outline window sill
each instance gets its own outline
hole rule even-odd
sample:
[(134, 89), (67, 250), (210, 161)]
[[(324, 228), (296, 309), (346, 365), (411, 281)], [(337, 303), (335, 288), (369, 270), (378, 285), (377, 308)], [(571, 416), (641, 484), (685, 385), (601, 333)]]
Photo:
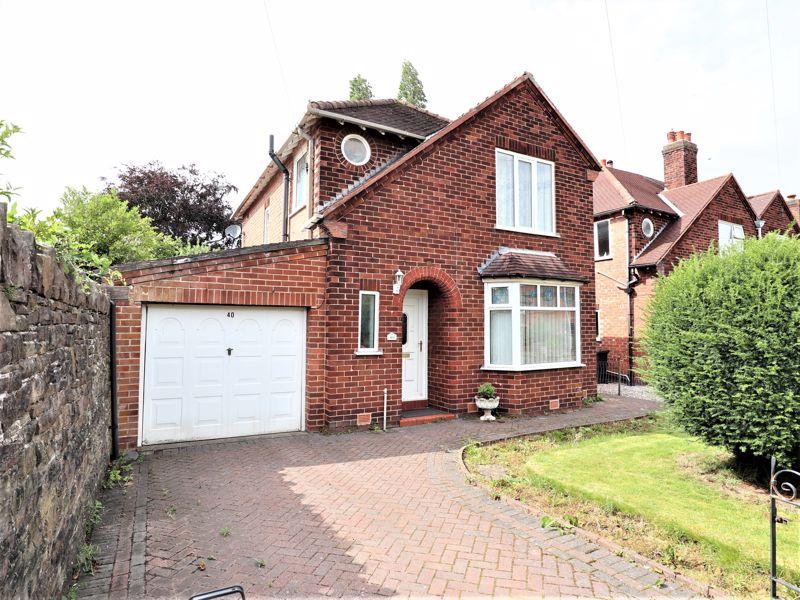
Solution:
[(549, 232), (539, 231), (528, 229), (512, 227), (504, 227), (495, 225), (495, 229), (501, 231), (507, 231), (524, 234), (531, 235), (548, 237), (561, 238), (560, 234), (556, 233)]
[(354, 355), (359, 356), (379, 356), (383, 355), (383, 349), (369, 350), (363, 349), (359, 349), (354, 352)]
[(596, 256), (594, 260), (596, 261), (594, 262), (599, 262), (611, 260), (615, 257), (611, 256), (607, 256), (599, 257)]
[(289, 218), (291, 218), (298, 214), (300, 212), (307, 207), (307, 203), (292, 209), (289, 215)]
[(576, 362), (574, 363), (563, 363), (549, 364), (530, 366), (500, 366), (484, 365), (480, 367), (481, 370), (488, 371), (524, 372), (530, 371), (553, 370), (567, 368), (581, 368), (586, 366), (585, 364)]

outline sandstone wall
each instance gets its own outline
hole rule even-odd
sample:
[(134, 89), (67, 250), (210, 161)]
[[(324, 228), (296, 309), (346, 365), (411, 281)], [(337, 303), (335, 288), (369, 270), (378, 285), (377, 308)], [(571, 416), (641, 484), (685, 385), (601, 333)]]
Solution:
[(110, 452), (109, 299), (97, 285), (85, 290), (60, 268), (51, 249), (37, 246), (31, 234), (6, 223), (6, 205), (0, 202), (0, 598), (58, 598), (68, 585), (76, 555), (84, 539), (84, 516), (102, 478)]

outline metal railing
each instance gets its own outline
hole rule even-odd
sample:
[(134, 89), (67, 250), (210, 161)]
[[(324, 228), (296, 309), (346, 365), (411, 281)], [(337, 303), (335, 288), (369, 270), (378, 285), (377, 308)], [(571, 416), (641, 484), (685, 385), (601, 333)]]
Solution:
[(621, 359), (610, 359), (607, 352), (599, 352), (597, 356), (597, 384), (608, 384), (617, 383), (617, 394), (621, 396), (621, 388), (623, 381), (626, 385), (630, 385), (630, 379), (628, 375), (622, 372), (621, 363)]
[(778, 592), (778, 586), (782, 586), (800, 595), (800, 587), (779, 577), (777, 573), (777, 525), (787, 523), (786, 519), (778, 515), (778, 505), (800, 508), (800, 472), (790, 469), (780, 469), (777, 465), (776, 460), (772, 456), (770, 472), (770, 588), (772, 600), (779, 599)]

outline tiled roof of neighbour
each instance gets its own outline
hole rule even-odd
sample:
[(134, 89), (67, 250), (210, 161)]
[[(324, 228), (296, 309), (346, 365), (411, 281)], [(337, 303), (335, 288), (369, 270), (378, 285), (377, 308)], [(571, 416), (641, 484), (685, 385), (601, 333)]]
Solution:
[(758, 217), (761, 217), (764, 212), (779, 193), (777, 189), (773, 191), (748, 197), (748, 201), (751, 207)]
[(309, 111), (318, 110), (339, 115), (377, 125), (381, 125), (413, 134), (417, 136), (426, 137), (447, 125), (450, 121), (443, 117), (396, 99), (372, 99), (360, 101), (311, 101), (308, 106)]
[(683, 213), (681, 217), (663, 228), (633, 261), (633, 266), (649, 266), (658, 264), (689, 228), (708, 204), (718, 193), (724, 184), (733, 176), (728, 174), (722, 176), (663, 192), (664, 196)]
[(675, 215), (675, 211), (658, 196), (664, 189), (663, 182), (638, 174), (610, 167), (605, 167), (593, 184), (594, 214), (603, 214), (634, 206), (638, 206), (659, 211), (663, 213)]
[(516, 252), (512, 250), (501, 249), (501, 251), (491, 258), (478, 271), (483, 278), (503, 278), (528, 277), (566, 281), (587, 282), (587, 278), (576, 274), (563, 263), (557, 256), (550, 254), (534, 254), (527, 252)]

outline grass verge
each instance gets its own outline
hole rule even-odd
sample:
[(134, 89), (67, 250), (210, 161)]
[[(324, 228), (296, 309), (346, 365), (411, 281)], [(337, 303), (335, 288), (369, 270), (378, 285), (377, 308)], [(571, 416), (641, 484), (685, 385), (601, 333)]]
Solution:
[[(596, 533), (700, 581), (723, 588), (741, 597), (763, 597), (768, 588), (769, 550), (769, 504), (765, 486), (751, 474), (738, 471), (729, 453), (706, 445), (672, 427), (665, 415), (621, 423), (571, 429), (484, 446), (470, 445), (465, 452), (466, 466), (496, 494), (505, 494), (532, 505), (567, 525), (576, 525)], [(790, 522), (780, 525), (778, 556), (784, 578), (794, 581), (800, 580), (800, 514), (786, 514)]]

